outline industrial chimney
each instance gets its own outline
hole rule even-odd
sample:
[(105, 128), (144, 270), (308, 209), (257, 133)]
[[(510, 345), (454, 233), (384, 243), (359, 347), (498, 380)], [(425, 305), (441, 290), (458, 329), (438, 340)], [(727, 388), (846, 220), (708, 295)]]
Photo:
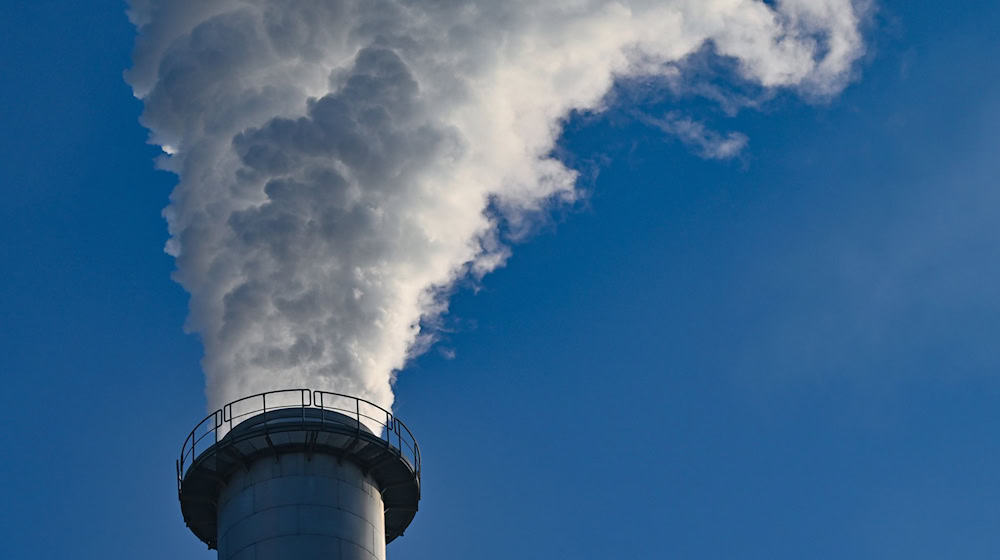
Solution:
[(420, 454), (415, 439), (403, 423), (390, 412), (366, 400), (341, 394), (303, 389), (259, 393), (230, 403), (204, 418), (185, 439), (177, 465), (177, 482), (182, 513), (187, 526), (223, 560), (290, 560), (301, 558), (349, 560), (384, 560), (386, 543), (403, 534), (416, 513), (420, 496)]

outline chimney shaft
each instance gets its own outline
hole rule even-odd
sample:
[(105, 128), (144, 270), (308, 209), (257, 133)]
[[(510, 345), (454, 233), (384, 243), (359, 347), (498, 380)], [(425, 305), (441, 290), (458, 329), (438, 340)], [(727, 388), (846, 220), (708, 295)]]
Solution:
[(220, 494), (218, 510), (218, 556), (220, 560), (271, 560), (303, 558), (354, 560), (385, 560), (385, 532), (383, 500), (377, 483), (350, 460), (339, 461), (330, 454), (318, 454), (310, 458), (304, 453), (287, 453), (274, 457), (262, 457), (253, 462), (247, 470), (239, 470), (229, 478)]

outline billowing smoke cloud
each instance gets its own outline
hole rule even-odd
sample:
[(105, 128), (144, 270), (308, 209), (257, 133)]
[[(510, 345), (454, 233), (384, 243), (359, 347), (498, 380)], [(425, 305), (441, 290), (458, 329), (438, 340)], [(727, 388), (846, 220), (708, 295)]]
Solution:
[[(165, 214), (171, 236), (166, 250), (177, 258), (176, 278), (191, 294), (189, 328), (202, 336), (210, 406), (261, 390), (299, 386), (348, 392), (391, 406), (391, 379), (410, 354), (426, 346), (419, 324), (444, 312), (446, 289), (460, 278), (485, 274), (503, 263), (508, 253), (499, 230), (521, 231), (527, 219), (553, 203), (575, 199), (575, 173), (550, 156), (564, 120), (572, 109), (596, 111), (617, 78), (678, 77), (685, 56), (708, 49), (732, 62), (742, 80), (764, 88), (790, 87), (823, 98), (842, 89), (861, 50), (858, 5), (850, 0), (499, 1), (489, 0), (131, 0), (130, 16), (139, 30), (133, 67), (126, 77), (146, 106), (142, 120), (165, 153), (160, 164), (180, 177)], [(720, 136), (676, 115), (659, 123), (712, 158), (733, 156), (747, 140), (741, 135)]]

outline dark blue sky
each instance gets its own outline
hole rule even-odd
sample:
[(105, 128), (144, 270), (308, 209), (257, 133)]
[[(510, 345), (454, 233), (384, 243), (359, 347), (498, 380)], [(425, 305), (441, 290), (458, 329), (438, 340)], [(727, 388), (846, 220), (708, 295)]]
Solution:
[[(839, 98), (814, 106), (786, 94), (731, 117), (704, 101), (666, 98), (641, 108), (652, 115), (682, 107), (720, 129), (744, 132), (750, 142), (738, 161), (704, 161), (675, 139), (637, 121), (630, 107), (569, 123), (559, 150), (587, 175), (588, 200), (518, 246), (507, 266), (455, 295), (445, 340), (399, 375), (396, 409), (418, 436), (424, 459), (424, 501), (408, 534), (388, 547), (391, 558), (818, 558), (995, 558), (1000, 555), (1000, 416), (1000, 346), (1000, 197), (995, 132), (1000, 124), (1000, 46), (994, 37), (1000, 8), (995, 2), (934, 3), (885, 1), (868, 33), (869, 55), (858, 67), (858, 78)], [(0, 558), (215, 558), (183, 526), (176, 499), (173, 462), (184, 435), (205, 412), (198, 340), (182, 332), (187, 295), (170, 280), (171, 259), (161, 251), (167, 232), (160, 214), (175, 178), (153, 169), (154, 149), (137, 121), (141, 108), (120, 76), (129, 65), (133, 33), (119, 2), (0, 3), (0, 162), (4, 191), (0, 209), (0, 367), (4, 416)]]

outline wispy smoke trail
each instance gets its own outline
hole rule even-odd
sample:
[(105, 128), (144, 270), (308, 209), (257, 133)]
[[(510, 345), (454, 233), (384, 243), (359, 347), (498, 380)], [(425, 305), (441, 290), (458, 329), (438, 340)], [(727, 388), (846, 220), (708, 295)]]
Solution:
[[(616, 78), (677, 75), (677, 62), (710, 44), (717, 55), (732, 59), (743, 79), (767, 88), (790, 87), (824, 97), (842, 88), (861, 49), (857, 6), (850, 0), (535, 1), (389, 0), (131, 0), (130, 16), (139, 30), (133, 66), (126, 77), (146, 106), (142, 119), (166, 154), (160, 164), (180, 177), (166, 214), (171, 237), (166, 250), (176, 257), (176, 278), (191, 294), (189, 328), (202, 336), (210, 406), (260, 390), (298, 386), (340, 390), (392, 405), (391, 378), (421, 342), (420, 321), (440, 314), (448, 303), (438, 294), (461, 277), (484, 274), (503, 264), (507, 251), (497, 230), (503, 221), (516, 230), (526, 218), (554, 201), (575, 199), (575, 173), (550, 156), (563, 120), (572, 109), (597, 110)], [(669, 126), (706, 150), (719, 140), (693, 122), (672, 118)], [(737, 151), (745, 140), (735, 135), (718, 157)]]
[(660, 119), (644, 116), (643, 120), (649, 124), (677, 137), (685, 144), (695, 149), (700, 156), (709, 159), (724, 159), (731, 158), (739, 154), (747, 144), (748, 139), (746, 135), (738, 132), (730, 132), (724, 135), (709, 129), (703, 124), (673, 113), (668, 113), (664, 118)]

